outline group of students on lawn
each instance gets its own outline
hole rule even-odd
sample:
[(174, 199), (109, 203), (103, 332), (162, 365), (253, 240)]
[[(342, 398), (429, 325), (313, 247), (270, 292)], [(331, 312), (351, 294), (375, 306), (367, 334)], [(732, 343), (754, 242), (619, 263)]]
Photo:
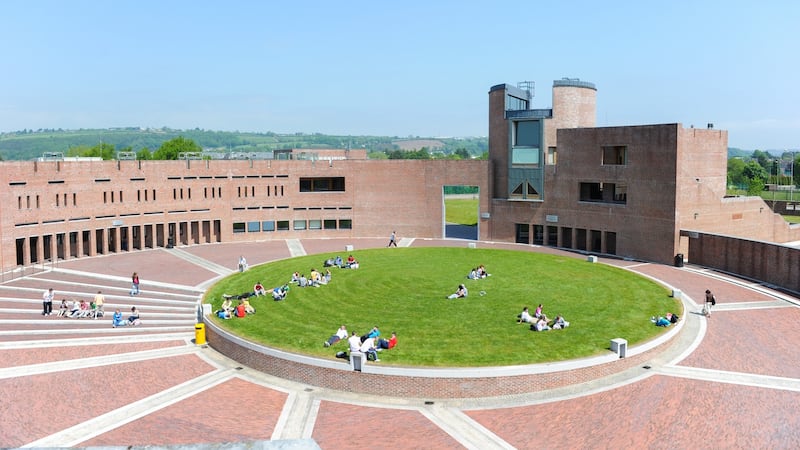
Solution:
[[(381, 333), (378, 326), (374, 326), (368, 333), (361, 335), (353, 331), (348, 339), (348, 333), (346, 325), (341, 325), (339, 329), (322, 344), (325, 348), (329, 347), (347, 339), (350, 353), (361, 353), (366, 355), (368, 360), (379, 362), (378, 353), (384, 350), (392, 349), (396, 346), (398, 341), (396, 332), (392, 331), (390, 339), (380, 338)], [(345, 352), (341, 351), (337, 353), (337, 357), (348, 357)]]
[[(223, 302), (220, 308), (214, 314), (221, 318), (228, 319), (234, 317), (244, 318), (249, 314), (255, 314), (256, 310), (249, 302), (249, 297), (267, 296), (271, 295), (274, 301), (280, 301), (285, 299), (290, 289), (289, 284), (293, 284), (299, 287), (318, 287), (329, 284), (333, 276), (327, 267), (349, 268), (357, 269), (360, 263), (350, 254), (345, 263), (340, 256), (324, 261), (325, 274), (311, 267), (309, 278), (297, 271), (293, 273), (289, 282), (280, 286), (267, 290), (260, 281), (255, 284), (251, 291), (237, 295), (223, 294)], [(234, 299), (238, 299), (238, 304), (234, 304)]]
[(565, 320), (562, 316), (558, 315), (550, 322), (543, 310), (543, 305), (539, 304), (533, 315), (531, 315), (527, 306), (524, 307), (522, 311), (517, 317), (517, 323), (529, 323), (532, 331), (543, 331), (563, 329), (569, 326), (569, 322)]
[[(486, 270), (484, 265), (480, 264), (479, 266), (473, 268), (467, 276), (468, 279), (478, 280), (491, 276)], [(468, 290), (465, 284), (461, 283), (458, 287), (455, 292), (447, 296), (447, 299), (467, 298), (468, 294)], [(481, 295), (485, 294), (485, 292), (481, 291)]]

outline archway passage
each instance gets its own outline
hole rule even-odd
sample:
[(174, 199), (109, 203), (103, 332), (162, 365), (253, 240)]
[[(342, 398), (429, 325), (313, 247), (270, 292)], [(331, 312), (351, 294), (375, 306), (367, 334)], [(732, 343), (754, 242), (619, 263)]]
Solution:
[(443, 226), (445, 238), (452, 238), (473, 240), (477, 240), (479, 235), (479, 187), (467, 185), (447, 185), (443, 187)]

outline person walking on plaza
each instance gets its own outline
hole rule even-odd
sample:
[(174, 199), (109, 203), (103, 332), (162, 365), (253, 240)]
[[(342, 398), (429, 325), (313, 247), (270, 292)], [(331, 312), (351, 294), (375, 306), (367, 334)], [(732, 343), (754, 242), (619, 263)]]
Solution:
[(49, 288), (48, 290), (44, 291), (43, 296), (43, 310), (42, 315), (52, 315), (52, 303), (55, 295), (53, 288)]
[(715, 297), (711, 291), (707, 289), (705, 292), (705, 304), (703, 310), (704, 316), (711, 317), (711, 312), (712, 306), (716, 305), (716, 301)]
[(397, 247), (396, 238), (396, 231), (392, 231), (391, 235), (390, 236), (390, 240), (387, 246), (388, 247), (393, 247), (391, 246)]
[(132, 287), (130, 293), (131, 296), (138, 295), (140, 292), (139, 287), (140, 281), (139, 283), (139, 278), (137, 272), (132, 273)]

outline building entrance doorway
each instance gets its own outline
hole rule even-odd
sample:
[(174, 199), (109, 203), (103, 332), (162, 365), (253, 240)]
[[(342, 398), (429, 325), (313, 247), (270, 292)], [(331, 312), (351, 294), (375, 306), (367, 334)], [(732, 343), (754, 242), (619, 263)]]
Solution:
[(473, 186), (455, 185), (455, 186), (443, 186), (443, 234), (445, 238), (455, 238), (462, 239), (477, 240), (479, 235), (479, 186)]

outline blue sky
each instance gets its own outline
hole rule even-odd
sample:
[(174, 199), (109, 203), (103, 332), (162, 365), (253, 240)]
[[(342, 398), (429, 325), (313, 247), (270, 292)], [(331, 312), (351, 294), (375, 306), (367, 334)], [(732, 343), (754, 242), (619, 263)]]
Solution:
[(535, 108), (550, 107), (552, 80), (570, 76), (597, 84), (598, 126), (676, 123), (704, 128), (708, 122), (729, 131), (729, 146), (747, 149), (800, 149), (800, 32), (800, 1), (673, 1), (668, 3), (639, 1), (404, 1), (400, 2), (262, 1), (31, 1), (2, 0), (0, 11), (0, 131), (47, 128), (165, 127), (290, 133), (297, 132), (348, 135), (435, 136), (486, 136), (488, 124), (488, 88), (499, 83), (536, 82)]

